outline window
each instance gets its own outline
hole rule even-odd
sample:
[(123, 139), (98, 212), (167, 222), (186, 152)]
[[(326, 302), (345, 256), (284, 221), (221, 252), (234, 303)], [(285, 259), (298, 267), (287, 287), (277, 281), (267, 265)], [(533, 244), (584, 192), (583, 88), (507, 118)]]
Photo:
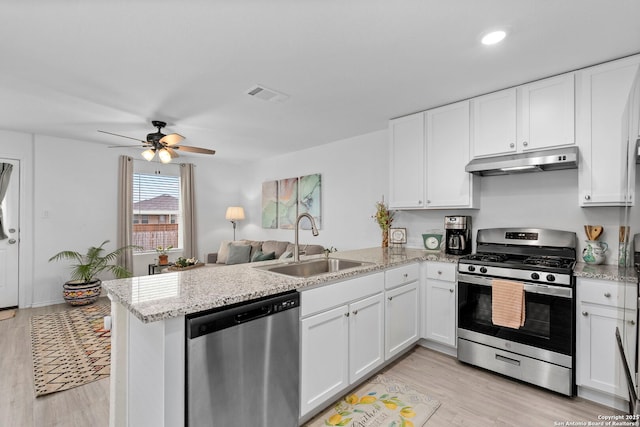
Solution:
[(180, 208), (181, 204), (180, 185), (180, 179), (176, 170), (175, 176), (165, 172), (155, 171), (151, 173), (145, 172), (133, 172), (133, 244), (142, 247), (142, 251), (154, 251), (158, 246), (178, 248), (182, 246), (181, 238), (182, 234)]

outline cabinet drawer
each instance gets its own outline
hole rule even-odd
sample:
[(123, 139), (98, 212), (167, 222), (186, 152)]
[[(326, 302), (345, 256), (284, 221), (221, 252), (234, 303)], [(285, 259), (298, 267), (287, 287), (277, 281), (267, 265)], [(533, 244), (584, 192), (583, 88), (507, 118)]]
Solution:
[(340, 305), (347, 304), (358, 299), (380, 292), (384, 290), (384, 276), (382, 272), (370, 275), (364, 276), (301, 292), (301, 317), (329, 309)]
[(403, 284), (418, 280), (419, 278), (419, 263), (413, 263), (390, 269), (385, 272), (385, 288), (390, 289), (394, 288)]
[(625, 292), (627, 300), (626, 307), (636, 307), (636, 302), (635, 286), (626, 284), (622, 282), (578, 278), (577, 285), (578, 298), (580, 302), (584, 302), (615, 307), (625, 307)]
[(428, 279), (433, 279), (454, 282), (458, 279), (456, 277), (457, 268), (457, 264), (453, 263), (431, 262), (427, 262), (426, 269), (426, 275)]

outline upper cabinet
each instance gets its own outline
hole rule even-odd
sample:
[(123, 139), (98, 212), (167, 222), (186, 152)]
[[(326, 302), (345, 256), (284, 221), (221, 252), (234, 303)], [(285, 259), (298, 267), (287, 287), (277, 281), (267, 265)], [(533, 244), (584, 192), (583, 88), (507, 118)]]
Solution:
[[(577, 73), (577, 138), (580, 149), (579, 172), (579, 206), (621, 206), (634, 203), (633, 194), (627, 186), (627, 175), (628, 167), (635, 169), (635, 162), (627, 163), (628, 137), (627, 132), (623, 130), (622, 120), (628, 98), (640, 61), (640, 55), (583, 69)], [(635, 176), (635, 170), (631, 170), (630, 176)]]
[(475, 98), (471, 101), (473, 105), (473, 157), (479, 157), (516, 152), (517, 129), (516, 124), (516, 88), (511, 88)]
[(470, 158), (470, 121), (469, 100), (392, 120), (389, 124), (390, 144), (390, 195), (389, 206), (393, 209), (409, 209), (420, 208), (433, 209), (456, 208), (474, 208), (478, 200), (474, 185), (474, 177), (464, 169)]
[(413, 208), (424, 208), (425, 194), (425, 126), (424, 113), (422, 112), (391, 120), (389, 124), (390, 148), (390, 195), (389, 206), (394, 209)]
[(465, 167), (470, 159), (470, 101), (464, 101), (426, 111), (426, 191), (426, 208), (475, 208), (478, 200), (477, 193), (478, 186), (474, 184), (475, 176), (465, 172)]
[(574, 72), (542, 80), (492, 93), (472, 99), (473, 109), (473, 157), (485, 157), (574, 144), (574, 89)]

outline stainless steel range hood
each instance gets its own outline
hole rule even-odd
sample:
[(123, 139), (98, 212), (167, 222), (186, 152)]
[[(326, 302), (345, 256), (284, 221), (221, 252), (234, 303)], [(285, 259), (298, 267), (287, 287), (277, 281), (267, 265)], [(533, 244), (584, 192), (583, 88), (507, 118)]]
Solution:
[(482, 176), (502, 175), (518, 173), (535, 172), (551, 170), (572, 169), (578, 167), (578, 147), (572, 147), (534, 151), (516, 154), (505, 155), (487, 158), (475, 159), (468, 163), (465, 168), (466, 172)]

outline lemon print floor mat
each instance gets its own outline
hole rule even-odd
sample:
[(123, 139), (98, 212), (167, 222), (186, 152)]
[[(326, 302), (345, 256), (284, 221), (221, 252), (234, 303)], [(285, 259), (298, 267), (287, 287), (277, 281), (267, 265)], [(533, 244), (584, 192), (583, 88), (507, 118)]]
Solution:
[(440, 402), (415, 389), (412, 385), (386, 375), (379, 375), (373, 379), (367, 382), (354, 391), (348, 394), (334, 405), (308, 423), (304, 427), (337, 426), (362, 427), (422, 427), (440, 406)]

